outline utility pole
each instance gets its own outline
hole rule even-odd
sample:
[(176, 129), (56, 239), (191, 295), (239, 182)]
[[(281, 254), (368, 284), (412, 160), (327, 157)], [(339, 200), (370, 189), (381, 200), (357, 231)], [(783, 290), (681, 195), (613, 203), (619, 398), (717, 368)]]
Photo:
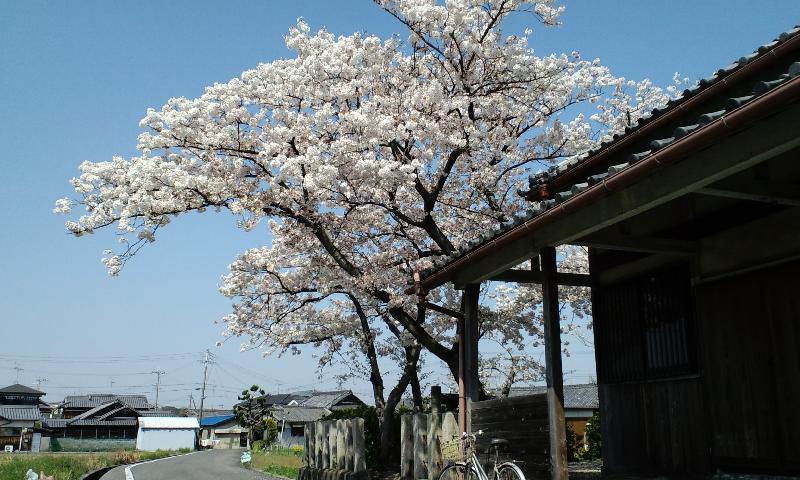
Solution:
[(44, 382), (48, 381), (48, 379), (42, 377), (38, 377), (35, 381), (37, 386), (37, 390), (41, 390), (41, 384)]
[(199, 417), (199, 421), (203, 420), (204, 409), (204, 405), (206, 386), (208, 378), (208, 366), (212, 363), (213, 356), (208, 348), (207, 350), (206, 348), (204, 360), (202, 362), (204, 365), (204, 371), (203, 384), (201, 392), (200, 405)]
[(150, 373), (157, 375), (156, 392), (155, 407), (158, 408), (159, 404), (159, 399), (160, 381), (161, 375), (165, 374), (166, 372), (156, 367), (156, 370), (155, 370)]
[(13, 368), (16, 372), (16, 378), (15, 383), (17, 383), (18, 384), (20, 380), (19, 381), (20, 376), (20, 372), (24, 370), (17, 362), (15, 362), (15, 366)]
[(116, 383), (113, 378), (110, 378), (109, 380), (110, 386), (109, 393), (113, 393), (113, 384)]

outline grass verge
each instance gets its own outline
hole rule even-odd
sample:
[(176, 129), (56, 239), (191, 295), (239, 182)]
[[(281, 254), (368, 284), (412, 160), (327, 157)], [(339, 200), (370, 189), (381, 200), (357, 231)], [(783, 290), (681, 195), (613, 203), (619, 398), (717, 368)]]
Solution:
[(0, 454), (0, 480), (22, 480), (29, 469), (37, 473), (43, 472), (49, 476), (54, 476), (56, 480), (77, 480), (87, 473), (108, 466), (138, 462), (157, 459), (188, 452), (190, 450), (170, 451), (159, 450), (155, 452), (126, 451), (103, 453), (13, 454)]
[(302, 464), (303, 453), (302, 449), (273, 448), (265, 450), (252, 452), (252, 461), (249, 468), (262, 472), (273, 474), (293, 479), (297, 477)]

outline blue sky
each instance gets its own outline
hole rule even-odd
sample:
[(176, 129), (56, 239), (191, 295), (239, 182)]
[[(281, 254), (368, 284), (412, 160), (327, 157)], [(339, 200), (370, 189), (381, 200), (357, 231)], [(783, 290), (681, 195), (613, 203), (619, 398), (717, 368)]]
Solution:
[[(54, 400), (72, 391), (106, 391), (113, 378), (115, 392), (152, 391), (150, 371), (158, 367), (167, 371), (162, 402), (183, 405), (202, 375), (198, 352), (209, 347), (221, 359), (212, 370), (211, 405), (230, 405), (241, 385), (258, 381), (269, 390), (337, 387), (334, 380), (317, 381), (311, 351), (298, 358), (263, 359), (255, 352), (239, 354), (236, 340), (214, 348), (224, 327), (213, 322), (227, 312), (229, 302), (216, 292), (220, 277), (238, 252), (270, 241), (264, 229), (245, 234), (225, 215), (188, 216), (175, 222), (117, 278), (108, 278), (99, 260), (103, 250), (115, 245), (113, 230), (77, 240), (65, 234), (62, 217), (51, 214), (54, 200), (71, 194), (68, 179), (76, 175), (79, 162), (134, 154), (139, 122), (147, 107), (160, 107), (170, 96), (196, 96), (212, 82), (224, 82), (257, 64), (289, 55), (283, 44), (283, 34), (301, 15), (315, 28), (323, 26), (341, 35), (361, 30), (385, 36), (402, 31), (395, 22), (367, 0), (329, 1), (141, 1), (133, 2), (0, 1), (0, 200), (0, 385), (15, 381), (14, 360), (20, 364), (22, 381), (31, 385), (38, 376), (49, 379), (42, 386)], [(632, 79), (648, 78), (666, 86), (676, 71), (695, 80), (706, 76), (800, 22), (800, 2), (727, 0), (615, 1), (577, 0), (567, 3), (562, 26), (550, 30), (535, 24), (532, 45), (539, 54), (579, 51), (585, 58), (598, 57), (616, 73)], [(584, 351), (565, 361), (566, 370), (575, 370), (572, 381), (583, 381), (592, 371), (591, 355)], [(358, 381), (349, 386), (369, 399), (369, 385)], [(522, 16), (511, 26), (522, 29), (530, 20)]]

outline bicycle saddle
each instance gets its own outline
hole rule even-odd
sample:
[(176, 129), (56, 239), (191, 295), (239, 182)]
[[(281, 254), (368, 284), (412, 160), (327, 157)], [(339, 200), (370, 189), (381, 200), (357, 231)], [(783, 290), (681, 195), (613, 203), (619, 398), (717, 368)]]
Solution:
[(509, 448), (510, 444), (509, 440), (499, 438), (495, 438), (490, 441), (490, 448), (496, 448), (499, 450), (505, 450)]

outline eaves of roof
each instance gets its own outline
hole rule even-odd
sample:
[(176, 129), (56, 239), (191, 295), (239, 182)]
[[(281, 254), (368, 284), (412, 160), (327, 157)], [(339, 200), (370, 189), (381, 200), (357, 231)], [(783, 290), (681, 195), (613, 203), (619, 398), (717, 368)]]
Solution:
[[(767, 114), (799, 95), (800, 61), (791, 64), (786, 72), (767, 79), (753, 82), (752, 94), (728, 99), (724, 109), (712, 111), (699, 115), (694, 122), (678, 126), (671, 137), (652, 140), (650, 149), (632, 154), (624, 161), (609, 167), (606, 171), (582, 178), (565, 189), (554, 194), (546, 192), (551, 198), (541, 201), (527, 212), (506, 223), (499, 229), (483, 235), (449, 257), (437, 259), (433, 266), (414, 275), (419, 294), (423, 295), (429, 290), (450, 281), (457, 270), (475, 259), (482, 257), (549, 221), (574, 210), (584, 204), (619, 188), (626, 182), (632, 182), (654, 168), (671, 162), (680, 156), (689, 153), (701, 143), (707, 146), (708, 142), (724, 137), (756, 117)], [(746, 68), (745, 62), (753, 62), (754, 68), (765, 68), (770, 65), (764, 61), (756, 64), (754, 59), (767, 58), (775, 59), (778, 55), (766, 55), (783, 45), (783, 52), (796, 52), (800, 45), (800, 26), (791, 31), (786, 32), (773, 42), (763, 46), (752, 55), (738, 60), (742, 65), (727, 67), (719, 72), (734, 72)], [(563, 166), (533, 181), (533, 188), (537, 185), (534, 181), (549, 182), (540, 185), (554, 185), (578, 171), (587, 171), (589, 165), (599, 166), (613, 158), (610, 154), (613, 142), (577, 162)], [(695, 98), (726, 91), (708, 87)], [(677, 100), (666, 110), (679, 108), (684, 104)], [(615, 139), (616, 145), (621, 145), (630, 134)], [(726, 85), (724, 79), (715, 79), (714, 85)], [(665, 115), (663, 110), (653, 115)], [(630, 132), (644, 132), (644, 128)]]

